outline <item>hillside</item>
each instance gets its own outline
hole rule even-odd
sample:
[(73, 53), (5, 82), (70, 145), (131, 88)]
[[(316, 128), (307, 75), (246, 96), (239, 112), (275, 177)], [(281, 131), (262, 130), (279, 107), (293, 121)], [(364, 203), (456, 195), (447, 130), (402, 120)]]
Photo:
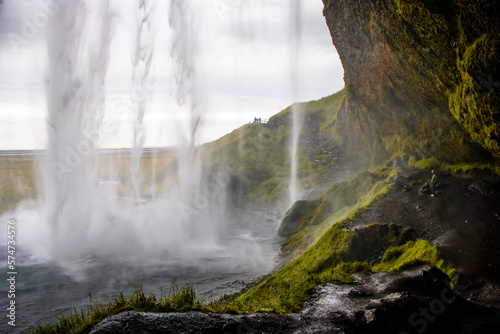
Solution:
[[(222, 165), (230, 175), (231, 179), (229, 186), (233, 201), (236, 206), (244, 206), (249, 203), (267, 207), (276, 207), (287, 208), (290, 203), (289, 196), (290, 172), (290, 150), (292, 105), (269, 119), (268, 123), (253, 123), (245, 125), (217, 140), (202, 146), (205, 167), (214, 168)], [(304, 197), (308, 198), (315, 197), (329, 186), (333, 181), (346, 180), (366, 166), (348, 158), (337, 143), (336, 134), (333, 130), (337, 113), (344, 97), (344, 90), (318, 100), (298, 104), (304, 119), (298, 152), (298, 184)]]
[[(211, 303), (195, 302), (194, 298), (174, 310), (199, 312), (155, 314), (140, 313), (144, 309), (134, 309), (105, 320), (95, 327), (93, 333), (111, 333), (130, 327), (144, 332), (187, 333), (212, 332), (319, 333), (332, 332), (355, 333), (441, 333), (445, 332), (496, 333), (500, 324), (500, 236), (498, 227), (500, 223), (500, 142), (498, 81), (500, 76), (498, 49), (500, 41), (497, 2), (481, 0), (324, 0), (324, 15), (344, 68), (345, 90), (319, 100), (300, 104), (305, 120), (299, 150), (299, 182), (304, 198), (290, 205), (288, 196), (291, 107), (272, 117), (267, 124), (248, 124), (203, 147), (206, 169), (224, 166), (230, 175), (229, 190), (235, 209), (252, 204), (285, 212), (279, 231), (283, 238), (281, 263), (272, 273), (257, 280), (244, 291)], [(427, 190), (432, 168), (438, 173), (437, 196), (431, 196)]]

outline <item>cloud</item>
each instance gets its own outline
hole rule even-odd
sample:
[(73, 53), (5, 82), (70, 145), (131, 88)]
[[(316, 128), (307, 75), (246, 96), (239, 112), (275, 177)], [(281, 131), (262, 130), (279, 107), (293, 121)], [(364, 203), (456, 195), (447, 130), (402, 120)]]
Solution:
[[(294, 54), (292, 31), (294, 22), (290, 21), (290, 4), (281, 0), (191, 0), (193, 13), (199, 28), (195, 58), (198, 72), (198, 85), (206, 103), (206, 123), (211, 125), (207, 132), (210, 139), (228, 132), (257, 116), (266, 118), (294, 102), (321, 98), (343, 88), (343, 72), (322, 13), (322, 2), (302, 0), (300, 18), (300, 43), (297, 49), (298, 64), (294, 67), (292, 61)], [(6, 0), (2, 6), (0, 21), (0, 101), (4, 101), (13, 87), (43, 96), (46, 65), (45, 26), (43, 22), (43, 4), (66, 0)], [(132, 88), (132, 59), (137, 28), (139, 24), (133, 1), (111, 0), (111, 9), (113, 13), (113, 38), (106, 82), (107, 100), (118, 94), (128, 95)], [(168, 123), (164, 116), (166, 109), (172, 109), (172, 99), (168, 94), (172, 90), (170, 45), (171, 31), (168, 24), (168, 1), (155, 1), (156, 32), (153, 67), (162, 68), (162, 81), (154, 86), (151, 93), (156, 97), (147, 113), (145, 126), (150, 127), (150, 138), (158, 138), (162, 129), (157, 125)], [(26, 136), (30, 135), (29, 127), (45, 117), (46, 108), (38, 97), (35, 101), (27, 101), (18, 108), (32, 108), (34, 117), (27, 124)], [(30, 39), (26, 37), (31, 22), (36, 19), (35, 15), (39, 15), (37, 30)], [(12, 33), (27, 39), (16, 51), (12, 44)], [(297, 79), (297, 95), (293, 96), (292, 87), (294, 75)], [(8, 126), (7, 122), (0, 118), (0, 132)], [(57, 14), (47, 15), (48, 19), (57, 20)], [(99, 0), (84, 0), (90, 4), (96, 4)], [(19, 123), (15, 126), (18, 134), (22, 133)], [(38, 124), (39, 128), (44, 128), (46, 124)], [(156, 145), (151, 140), (147, 145)], [(0, 108), (7, 107), (0, 102)]]

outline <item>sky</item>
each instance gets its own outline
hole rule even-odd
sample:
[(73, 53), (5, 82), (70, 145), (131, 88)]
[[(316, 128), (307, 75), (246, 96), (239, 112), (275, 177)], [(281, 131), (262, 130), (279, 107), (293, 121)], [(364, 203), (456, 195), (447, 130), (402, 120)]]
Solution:
[[(187, 16), (193, 39), (187, 50), (195, 74), (196, 102), (202, 109), (202, 125), (198, 134), (199, 143), (214, 140), (251, 121), (256, 117), (266, 119), (282, 110), (292, 103), (319, 99), (340, 90), (344, 86), (343, 70), (322, 14), (322, 0), (183, 0), (191, 5)], [(47, 103), (46, 82), (50, 82), (47, 36), (56, 37), (66, 32), (60, 30), (56, 35), (49, 28), (54, 20), (61, 20), (61, 13), (68, 2), (77, 0), (3, 0), (0, 10), (0, 150), (27, 149), (44, 149), (47, 141)], [(131, 147), (135, 114), (118, 113), (134, 93), (132, 58), (138, 46), (135, 42), (140, 17), (136, 0), (110, 0), (110, 10), (112, 14), (110, 52), (105, 84), (105, 109), (103, 122), (118, 125), (118, 130), (101, 138), (100, 147)], [(173, 92), (177, 89), (173, 75), (176, 67), (172, 57), (172, 30), (169, 24), (169, 1), (151, 0), (151, 48), (153, 57), (150, 72), (159, 79), (148, 88), (146, 110), (143, 122), (146, 147), (175, 145), (178, 141), (174, 119), (188, 116), (186, 111), (176, 103)], [(90, 15), (100, 16), (99, 7), (103, 0), (82, 0), (91, 8)], [(90, 23), (86, 38), (96, 41), (100, 37)]]

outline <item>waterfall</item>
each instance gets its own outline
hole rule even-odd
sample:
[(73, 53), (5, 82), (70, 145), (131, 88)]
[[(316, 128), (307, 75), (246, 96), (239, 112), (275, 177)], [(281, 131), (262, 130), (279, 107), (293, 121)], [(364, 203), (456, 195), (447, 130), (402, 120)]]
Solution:
[[(295, 102), (298, 98), (298, 94), (299, 78), (298, 74), (299, 70), (299, 51), (301, 40), (301, 0), (295, 0), (290, 7), (291, 12), (290, 17), (291, 44), (290, 48), (291, 80), (291, 95)], [(303, 113), (299, 104), (295, 103), (292, 106), (292, 136), (290, 144), (291, 167), (290, 180), (290, 185), (289, 189), (290, 193), (290, 202), (292, 204), (299, 199), (300, 193), (297, 183), (298, 163), (298, 150), (299, 140), (303, 119)]]
[(178, 163), (179, 199), (178, 205), (184, 226), (197, 223), (197, 216), (208, 206), (208, 199), (200, 193), (203, 181), (200, 151), (197, 145), (197, 138), (203, 115), (203, 104), (198, 84), (195, 58), (197, 54), (197, 21), (191, 6), (191, 2), (183, 0), (172, 0), (170, 3), (169, 24), (173, 34), (171, 45), (171, 57), (173, 61), (174, 73), (173, 94), (178, 108), (177, 112), (186, 115), (177, 119), (177, 135), (179, 143), (177, 151)]
[(72, 256), (81, 252), (86, 246), (89, 225), (97, 213), (96, 192), (96, 151), (103, 114), (104, 84), (109, 56), (109, 48), (111, 36), (109, 6), (108, 0), (100, 2), (97, 8), (90, 8), (86, 2), (73, 1), (61, 7), (57, 20), (49, 21), (47, 42), (49, 67), (46, 80), (48, 113), (47, 124), (48, 139), (46, 163), (44, 173), (44, 215), (49, 225), (51, 239), (49, 243), (54, 256)]
[[(119, 180), (130, 193), (118, 193), (118, 189), (106, 188), (105, 194), (99, 185), (100, 140), (107, 132), (103, 125), (105, 98), (105, 81), (112, 39), (114, 13), (108, 1), (93, 1), (71, 2), (61, 8), (61, 12), (48, 29), (47, 45), (49, 62), (47, 75), (48, 141), (45, 171), (43, 177), (43, 224), (47, 225), (47, 233), (51, 256), (55, 258), (72, 259), (90, 253), (105, 256), (116, 253), (123, 257), (149, 254), (174, 256), (176, 252), (188, 257), (198, 248), (217, 248), (217, 224), (223, 215), (224, 193), (229, 178), (221, 171), (203, 172), (198, 137), (204, 111), (202, 95), (199, 90), (196, 67), (197, 41), (197, 18), (188, 1), (172, 0), (169, 6), (161, 7), (161, 3), (148, 0), (137, 0), (133, 14), (137, 24), (131, 26), (136, 33), (133, 37), (131, 94), (120, 105), (124, 118), (132, 118), (131, 143), (128, 180)], [(176, 154), (177, 170), (168, 169), (159, 186), (164, 192), (155, 195), (156, 199), (147, 201), (144, 197), (143, 183), (145, 170), (142, 166), (146, 133), (144, 123), (153, 89), (161, 89), (153, 70), (156, 48), (162, 49), (155, 37), (156, 28), (168, 17), (169, 21), (171, 42), (172, 81), (170, 87), (176, 106), (166, 110), (174, 121), (164, 131), (178, 131), (178, 142)], [(110, 175), (118, 176), (118, 171), (111, 171)], [(158, 181), (153, 177), (153, 190)]]
[(135, 195), (136, 201), (140, 199), (141, 195), (141, 188), (143, 176), (140, 174), (142, 153), (146, 135), (144, 131), (143, 121), (146, 111), (149, 93), (146, 88), (148, 83), (149, 76), (154, 50), (154, 35), (152, 17), (154, 10), (154, 5), (148, 0), (138, 0), (137, 34), (135, 44), (135, 53), (133, 56), (133, 75), (132, 79), (135, 90), (139, 92), (134, 102), (136, 109), (136, 114), (135, 121), (133, 125), (133, 142), (131, 156), (131, 174), (132, 184)]

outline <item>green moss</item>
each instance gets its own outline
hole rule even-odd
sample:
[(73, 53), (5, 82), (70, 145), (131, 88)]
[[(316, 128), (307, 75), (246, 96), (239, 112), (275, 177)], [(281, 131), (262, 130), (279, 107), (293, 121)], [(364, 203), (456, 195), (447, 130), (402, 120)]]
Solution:
[[(499, 7), (486, 0), (473, 1), (467, 0), (420, 1), (404, 0), (382, 0), (360, 3), (355, 8), (343, 3), (324, 0), (328, 25), (340, 54), (346, 55), (342, 60), (346, 69), (346, 99), (336, 125), (337, 131), (355, 156), (378, 164), (394, 153), (399, 152), (456, 163), (471, 161), (489, 162), (500, 160), (500, 128), (498, 120), (500, 67), (498, 23)], [(369, 45), (371, 52), (356, 57), (352, 43), (354, 39), (360, 45)], [(350, 25), (356, 25), (357, 29), (343, 29)]]
[[(90, 331), (93, 326), (106, 317), (128, 310), (151, 312), (177, 312), (194, 311), (228, 313), (250, 313), (258, 311), (286, 313), (300, 311), (309, 297), (310, 290), (319, 284), (339, 282), (349, 283), (354, 280), (353, 274), (366, 271), (398, 273), (422, 264), (427, 264), (439, 268), (451, 278), (455, 277), (456, 270), (448, 265), (435, 247), (424, 240), (410, 241), (403, 245), (399, 245), (406, 230), (400, 230), (393, 224), (370, 224), (364, 232), (370, 238), (383, 238), (382, 242), (388, 245), (381, 262), (372, 267), (365, 261), (349, 261), (349, 253), (358, 234), (344, 229), (344, 225), (341, 223), (334, 226), (323, 236), (319, 242), (300, 257), (263, 282), (234, 300), (228, 302), (223, 298), (217, 301), (209, 302), (197, 300), (195, 292), (191, 286), (179, 289), (173, 284), (169, 296), (162, 296), (157, 300), (153, 294), (146, 296), (139, 285), (132, 296), (125, 298), (121, 292), (119, 298), (107, 303), (95, 303), (90, 296), (90, 308), (86, 311), (81, 310), (60, 318), (58, 323), (39, 325), (33, 333), (82, 333)], [(387, 230), (391, 231), (386, 235)]]
[(436, 168), (442, 165), (443, 165), (440, 161), (435, 158), (422, 159), (418, 160), (412, 157), (413, 158), (410, 158), (408, 162), (410, 166), (413, 166), (417, 168), (422, 169)]
[[(354, 279), (353, 274), (364, 271), (384, 272), (398, 273), (422, 264), (427, 264), (439, 268), (451, 278), (454, 278), (456, 270), (447, 264), (435, 247), (424, 240), (410, 241), (402, 245), (400, 243), (405, 240), (407, 230), (398, 228), (395, 224), (372, 224), (367, 228), (365, 237), (375, 239), (375, 244), (385, 245), (386, 250), (382, 261), (372, 267), (366, 260), (354, 261), (350, 260), (353, 247), (359, 248), (364, 246), (356, 243), (359, 233), (345, 230), (343, 224), (339, 223), (326, 232), (321, 239), (301, 256), (259, 285), (253, 288), (226, 306), (236, 312), (272, 311), (282, 313), (300, 311), (308, 299), (310, 290), (319, 284), (337, 282), (351, 283)], [(367, 249), (367, 256), (373, 256), (369, 249)], [(368, 247), (365, 242), (364, 247)]]
[(500, 128), (497, 120), (493, 119), (493, 114), (498, 111), (500, 104), (500, 95), (498, 91), (497, 79), (500, 74), (500, 58), (499, 54), (500, 44), (499, 32), (483, 34), (469, 44), (463, 44), (464, 52), (457, 58), (457, 67), (461, 76), (461, 82), (449, 96), (449, 107), (454, 116), (471, 135), (472, 139), (500, 159)]
[(400, 243), (402, 237), (404, 238), (408, 229), (402, 229), (393, 223), (385, 224), (373, 223), (366, 226), (367, 231), (370, 236), (374, 236), (385, 245), (384, 249), (385, 248), (391, 245), (395, 245)]
[(410, 241), (404, 245), (391, 247), (386, 250), (380, 264), (373, 266), (372, 270), (376, 272), (382, 272), (399, 273), (403, 271), (422, 264), (428, 264), (441, 270), (452, 279), (455, 279), (456, 270), (445, 263), (445, 261), (435, 246), (432, 246), (427, 240), (417, 240), (416, 242)]
[(277, 312), (295, 312), (301, 309), (308, 298), (308, 291), (321, 281), (325, 281), (329, 277), (339, 279), (352, 280), (348, 273), (341, 271), (347, 267), (341, 265), (349, 250), (349, 245), (354, 233), (343, 229), (341, 223), (330, 229), (317, 244), (297, 259), (259, 285), (253, 288), (235, 300), (233, 304), (239, 311), (252, 312), (265, 309)]
[(500, 165), (496, 164), (489, 163), (473, 162), (454, 164), (441, 161), (435, 158), (423, 159), (418, 160), (412, 157), (408, 161), (409, 165), (413, 166), (420, 169), (425, 169), (438, 168), (442, 170), (457, 173), (464, 173), (475, 170), (488, 170), (496, 174), (500, 175)]
[[(292, 106), (289, 106), (279, 113), (271, 117), (267, 124), (247, 124), (221, 138), (202, 147), (205, 166), (228, 166), (228, 171), (243, 189), (236, 189), (245, 196), (244, 201), (250, 200), (260, 205), (272, 205), (287, 204), (289, 199), (290, 157), (289, 145), (292, 120)], [(321, 99), (298, 104), (305, 121), (313, 132), (311, 136), (321, 136), (325, 139), (320, 144), (325, 146), (332, 145), (332, 138), (336, 136), (331, 127), (343, 96), (343, 91), (336, 93)], [(314, 187), (324, 181), (325, 166), (333, 161), (324, 158), (317, 162), (304, 151), (304, 147), (298, 146), (298, 185)]]
[(353, 274), (366, 271), (371, 271), (371, 268), (366, 261), (364, 262), (343, 262), (339, 264), (332, 268), (326, 270), (315, 276), (315, 282), (318, 284), (322, 284), (336, 282), (344, 282), (349, 283), (354, 281)]
[(286, 195), (289, 188), (290, 179), (282, 177), (274, 177), (276, 178), (271, 178), (258, 185), (255, 191), (251, 194), (250, 198), (254, 201), (253, 202), (259, 205), (267, 205), (270, 203), (276, 203)]
[[(280, 234), (288, 237), (282, 247), (282, 253), (289, 258), (295, 258), (302, 253), (313, 244), (330, 228), (339, 221), (347, 219), (353, 219), (361, 212), (367, 208), (375, 201), (383, 197), (390, 189), (390, 180), (393, 174), (393, 169), (384, 168), (384, 173), (374, 174), (367, 171), (359, 173), (348, 182), (340, 182), (334, 184), (316, 199), (305, 201), (299, 201), (287, 214), (280, 227)], [(385, 178), (378, 178), (385, 175)]]

